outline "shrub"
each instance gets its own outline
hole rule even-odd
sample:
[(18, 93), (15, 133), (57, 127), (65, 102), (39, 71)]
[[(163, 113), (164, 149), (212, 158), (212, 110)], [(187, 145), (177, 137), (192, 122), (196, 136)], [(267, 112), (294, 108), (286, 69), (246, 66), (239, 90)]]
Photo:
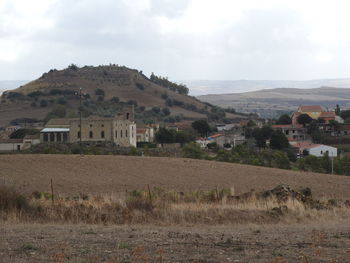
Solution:
[(112, 97), (111, 101), (114, 103), (118, 103), (120, 101), (119, 97), (115, 97), (117, 96), (113, 97)]
[(65, 105), (67, 102), (65, 98), (61, 97), (57, 99), (57, 103), (61, 105)]
[(39, 91), (34, 91), (30, 93), (26, 96), (28, 96), (34, 98), (34, 97), (38, 97), (43, 95), (43, 92)]
[(48, 106), (48, 102), (45, 100), (41, 100), (40, 103), (40, 107), (47, 107)]
[(138, 89), (143, 90), (145, 89), (143, 85), (141, 83), (137, 83), (135, 84)]
[(95, 91), (95, 95), (100, 96), (105, 96), (105, 94), (104, 90), (100, 89), (96, 89)]
[(0, 186), (0, 211), (8, 212), (13, 211), (19, 211), (26, 210), (30, 207), (26, 199), (23, 195), (19, 194), (12, 188), (11, 188), (4, 186)]
[(203, 157), (203, 153), (198, 144), (194, 143), (190, 143), (186, 145), (185, 145), (182, 150), (183, 151), (184, 157), (188, 158), (201, 159)]

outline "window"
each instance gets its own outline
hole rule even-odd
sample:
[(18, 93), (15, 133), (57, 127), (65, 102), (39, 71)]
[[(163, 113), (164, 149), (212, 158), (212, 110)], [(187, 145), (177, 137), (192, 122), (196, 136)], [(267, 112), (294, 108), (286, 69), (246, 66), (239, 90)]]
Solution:
[(116, 139), (118, 136), (118, 131), (116, 130), (115, 135)]
[(104, 127), (104, 124), (102, 124), (101, 127)]
[(17, 151), (20, 151), (20, 145), (17, 145)]
[(128, 130), (125, 131), (126, 137), (128, 137)]
[(80, 136), (80, 131), (78, 131), (77, 135), (77, 139), (78, 137), (80, 140), (81, 134)]
[(120, 134), (121, 139), (123, 135), (122, 130), (121, 129)]
[(94, 125), (91, 124), (88, 126), (92, 127)]
[(93, 132), (91, 130), (89, 133), (89, 138), (93, 138)]
[(101, 138), (105, 138), (105, 134), (104, 131), (101, 131)]
[(322, 149), (320, 153), (323, 154), (323, 153)]
[(126, 113), (126, 118), (128, 121), (130, 113)]

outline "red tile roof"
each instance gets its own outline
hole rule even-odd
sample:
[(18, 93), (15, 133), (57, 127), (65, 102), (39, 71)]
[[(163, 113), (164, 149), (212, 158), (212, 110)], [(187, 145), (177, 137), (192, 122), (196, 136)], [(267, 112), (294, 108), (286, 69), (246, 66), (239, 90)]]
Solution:
[(0, 139), (0, 143), (22, 143), (23, 141), (23, 139)]
[(221, 134), (215, 134), (208, 137), (215, 138), (216, 138), (224, 135)]
[(292, 145), (292, 147), (299, 148), (300, 151), (303, 151), (304, 149), (308, 149), (320, 146), (322, 144), (313, 144), (312, 142), (306, 141), (302, 141)]
[(275, 129), (280, 128), (288, 128), (293, 129), (302, 128), (302, 125), (296, 125), (288, 124), (286, 125), (272, 125), (272, 128), (277, 128)]

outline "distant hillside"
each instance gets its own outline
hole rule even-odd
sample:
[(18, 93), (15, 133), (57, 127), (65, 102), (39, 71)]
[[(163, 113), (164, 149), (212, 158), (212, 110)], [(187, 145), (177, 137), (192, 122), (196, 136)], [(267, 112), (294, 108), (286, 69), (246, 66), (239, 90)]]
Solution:
[(239, 93), (246, 92), (255, 91), (263, 89), (286, 88), (309, 89), (325, 87), (350, 88), (350, 78), (345, 78), (341, 79), (321, 79), (301, 81), (279, 80), (202, 80), (180, 81), (185, 84), (190, 88), (192, 96), (193, 95), (220, 94)]
[(11, 90), (17, 88), (22, 85), (28, 82), (27, 80), (0, 80), (0, 95), (5, 91), (7, 90)]
[(101, 66), (95, 67), (91, 66), (79, 67), (72, 65), (62, 70), (53, 69), (43, 75), (38, 79), (30, 82), (14, 90), (4, 92), (1, 98), (0, 109), (0, 126), (8, 124), (11, 120), (22, 118), (46, 119), (50, 117), (76, 117), (79, 104), (79, 97), (75, 94), (81, 87), (84, 94), (83, 103), (83, 110), (84, 116), (94, 115), (105, 116), (112, 116), (125, 107), (135, 106), (136, 114), (139, 121), (166, 121), (171, 122), (183, 119), (193, 119), (206, 118), (217, 121), (227, 118), (245, 117), (236, 114), (226, 113), (222, 110), (207, 103), (204, 103), (193, 97), (186, 95), (187, 90), (185, 86), (176, 84), (152, 74), (151, 80), (140, 71), (117, 65)]
[(338, 104), (343, 108), (350, 108), (350, 88), (343, 88), (321, 87), (322, 88), (307, 89), (285, 88), (269, 89), (242, 93), (220, 94), (214, 94), (198, 96), (199, 99), (222, 107), (231, 107), (241, 112), (254, 112), (258, 113), (263, 117), (274, 117), (282, 113), (293, 111), (301, 104), (308, 105), (320, 105), (326, 108), (333, 109)]

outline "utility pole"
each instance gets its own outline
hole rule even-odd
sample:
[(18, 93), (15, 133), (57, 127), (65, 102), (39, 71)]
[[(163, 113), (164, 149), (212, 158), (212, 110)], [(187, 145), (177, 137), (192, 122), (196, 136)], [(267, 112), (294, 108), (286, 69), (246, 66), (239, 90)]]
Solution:
[(331, 173), (333, 176), (334, 172), (334, 160), (333, 153), (332, 151), (331, 164)]
[(79, 105), (79, 136), (80, 134), (79, 138), (79, 141), (80, 155), (82, 155), (82, 89), (80, 86), (79, 91), (79, 93), (77, 94), (79, 97), (80, 102)]

